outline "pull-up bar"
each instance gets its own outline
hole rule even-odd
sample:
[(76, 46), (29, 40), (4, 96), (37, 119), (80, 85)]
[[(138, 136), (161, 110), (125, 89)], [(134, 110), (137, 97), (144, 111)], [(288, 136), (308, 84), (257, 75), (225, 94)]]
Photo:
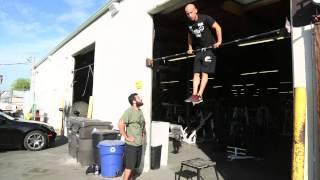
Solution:
[[(285, 27), (280, 29), (278, 29), (267, 32), (254, 35), (243, 38), (238, 39), (224, 43), (221, 44), (220, 47), (226, 46), (231, 44), (238, 43), (250, 40), (256, 38), (265, 36), (273, 34), (277, 35), (284, 34), (286, 31)], [(169, 59), (174, 58), (181, 56), (186, 56), (185, 58), (188, 58), (192, 55), (185, 52), (181, 52), (183, 53), (179, 53), (161, 57), (153, 59), (149, 58), (146, 59), (146, 66), (149, 67), (153, 67), (153, 65), (154, 61), (158, 61), (160, 60), (164, 61)], [(196, 49), (191, 52), (194, 53), (195, 53), (208, 50), (213, 48), (212, 46), (208, 46), (200, 49)], [(183, 57), (181, 57), (182, 58), (183, 60)]]

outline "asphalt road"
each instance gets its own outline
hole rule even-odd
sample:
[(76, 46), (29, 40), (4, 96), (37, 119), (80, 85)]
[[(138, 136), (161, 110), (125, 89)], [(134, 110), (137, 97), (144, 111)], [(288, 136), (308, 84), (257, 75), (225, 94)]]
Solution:
[[(99, 180), (106, 179), (119, 180), (123, 177), (111, 178), (104, 178), (100, 175), (91, 174), (87, 175), (85, 173), (87, 167), (81, 166), (76, 160), (68, 154), (68, 146), (66, 138), (57, 137), (56, 146), (41, 151), (33, 152), (25, 150), (0, 150), (0, 179), (3, 180)], [(152, 180), (175, 179), (175, 173), (180, 170), (180, 162), (187, 159), (198, 157), (208, 158), (198, 147), (187, 145), (182, 145), (181, 153), (171, 153), (173, 146), (169, 146), (168, 166), (162, 167), (156, 170), (149, 170), (148, 172), (144, 172), (135, 179), (139, 180)], [(207, 170), (202, 170), (201, 174), (204, 179), (216, 180), (216, 175), (212, 168), (205, 169)], [(222, 180), (225, 179), (221, 177), (218, 179)], [(186, 179), (182, 177), (181, 179)]]

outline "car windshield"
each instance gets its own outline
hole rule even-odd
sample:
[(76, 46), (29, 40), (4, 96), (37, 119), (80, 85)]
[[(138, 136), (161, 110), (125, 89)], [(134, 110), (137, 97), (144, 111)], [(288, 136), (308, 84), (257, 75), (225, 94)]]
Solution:
[(2, 112), (0, 112), (0, 116), (2, 116), (10, 120), (15, 120), (15, 118), (6, 114)]

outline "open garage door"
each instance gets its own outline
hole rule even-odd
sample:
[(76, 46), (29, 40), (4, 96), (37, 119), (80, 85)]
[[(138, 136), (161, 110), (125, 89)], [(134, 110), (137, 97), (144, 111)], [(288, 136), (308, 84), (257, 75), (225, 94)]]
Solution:
[(93, 86), (94, 64), (94, 62), (95, 44), (93, 44), (77, 52), (79, 53), (74, 54), (75, 64), (73, 74), (74, 72), (73, 87), (73, 97), (72, 108), (71, 113), (75, 113), (80, 116), (87, 117), (90, 96), (92, 96)]
[[(291, 165), (291, 151), (293, 112), (292, 55), (290, 34), (275, 37), (272, 33), (266, 36), (247, 39), (247, 37), (283, 29), (290, 18), (290, 0), (281, 1), (277, 0), (265, 1), (245, 1), (235, 0), (221, 1), (202, 0), (195, 2), (200, 13), (210, 15), (221, 25), (223, 34), (223, 42), (234, 42), (215, 50), (217, 60), (216, 73), (209, 76), (209, 81), (203, 96), (204, 102), (195, 106), (185, 103), (184, 99), (191, 95), (193, 70), (193, 57), (175, 58), (159, 61), (154, 65), (153, 88), (153, 120), (163, 120), (186, 127), (192, 132), (196, 130), (197, 138), (196, 143), (211, 158), (217, 161), (218, 171), (227, 179), (290, 179)], [(153, 15), (155, 27), (154, 58), (187, 51), (187, 30), (186, 26), (187, 18), (184, 11), (184, 7), (176, 4), (176, 8), (164, 9)], [(239, 161), (228, 161), (228, 154), (226, 150), (228, 146), (244, 148), (252, 158)]]

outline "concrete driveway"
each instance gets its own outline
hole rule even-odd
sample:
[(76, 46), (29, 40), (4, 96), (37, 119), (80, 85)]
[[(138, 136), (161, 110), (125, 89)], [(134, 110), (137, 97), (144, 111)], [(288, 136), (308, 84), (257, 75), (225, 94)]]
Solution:
[[(270, 152), (266, 155), (264, 160), (248, 160), (230, 161), (226, 158), (226, 154), (222, 151), (216, 150), (217, 145), (207, 142), (196, 145), (190, 145), (182, 143), (179, 153), (172, 153), (173, 149), (172, 142), (169, 143), (168, 165), (159, 169), (144, 172), (135, 179), (140, 180), (172, 180), (176, 178), (175, 175), (180, 169), (180, 163), (185, 160), (196, 158), (211, 159), (217, 162), (216, 168), (208, 168), (201, 170), (201, 178), (207, 180), (257, 180), (267, 180), (271, 179), (276, 180), (290, 180), (290, 169), (288, 163), (291, 154), (286, 152), (279, 153), (279, 149), (289, 149), (287, 148), (281, 148), (274, 146), (273, 152)], [(68, 154), (68, 146), (66, 138), (57, 137), (57, 141), (56, 146), (42, 151), (34, 152), (23, 150), (0, 151), (0, 179), (3, 180), (94, 180), (111, 179), (100, 176), (96, 176), (92, 174), (88, 175), (84, 174), (87, 167), (82, 167), (76, 160)], [(194, 169), (185, 168), (188, 173), (184, 175), (192, 175), (192, 179), (196, 179)], [(118, 180), (122, 179), (120, 176), (111, 180)], [(182, 180), (187, 179), (182, 177)]]
[[(95, 180), (108, 179), (101, 176), (96, 176), (92, 174), (88, 175), (84, 174), (87, 167), (82, 167), (76, 160), (68, 154), (68, 146), (66, 138), (57, 137), (57, 142), (55, 147), (35, 152), (24, 150), (20, 150), (0, 151), (0, 179), (15, 180), (82, 180)], [(175, 179), (175, 172), (179, 171), (181, 161), (195, 157), (200, 157), (207, 158), (199, 149), (188, 145), (183, 145), (183, 153), (175, 154), (169, 153), (168, 165), (168, 166), (142, 173), (137, 179), (145, 180), (166, 179)], [(202, 171), (202, 176), (206, 179), (217, 179), (212, 168)], [(119, 180), (123, 178), (118, 177), (111, 179), (115, 180)], [(171, 146), (169, 148), (169, 152), (173, 150)], [(221, 176), (219, 179), (224, 180)]]
[(92, 175), (86, 175), (85, 173), (86, 167), (82, 167), (75, 159), (68, 155), (68, 147), (66, 138), (57, 137), (57, 146), (41, 151), (33, 152), (25, 150), (20, 150), (0, 151), (0, 179), (25, 180), (63, 180), (67, 179), (88, 180), (94, 180), (101, 179), (101, 177)]

